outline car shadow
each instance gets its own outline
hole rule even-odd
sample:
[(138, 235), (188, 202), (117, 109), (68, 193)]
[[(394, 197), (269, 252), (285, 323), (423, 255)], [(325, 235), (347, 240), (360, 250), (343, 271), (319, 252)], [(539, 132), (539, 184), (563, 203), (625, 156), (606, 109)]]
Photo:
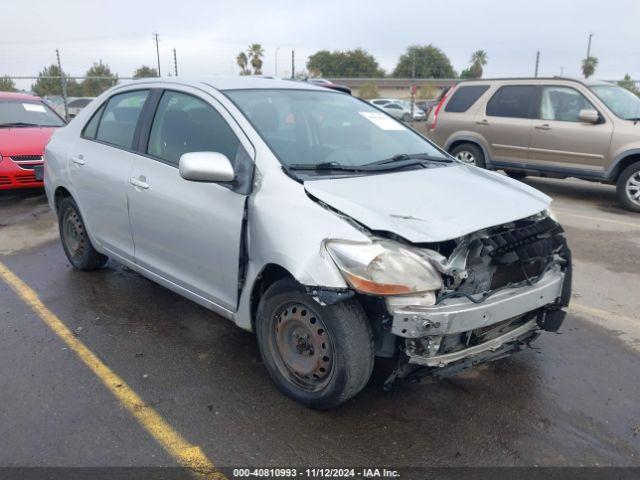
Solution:
[(26, 189), (4, 190), (0, 190), (0, 206), (1, 206), (7, 203), (16, 203), (24, 201), (34, 200), (40, 200), (45, 198), (45, 193), (44, 189), (40, 188), (35, 188), (33, 189)]
[(583, 204), (606, 213), (622, 213), (634, 215), (621, 205), (617, 198), (615, 186), (582, 180), (572, 179), (554, 179), (538, 177), (527, 177), (521, 181), (528, 185), (541, 191), (557, 200), (565, 200), (569, 202), (574, 202), (578, 201)]

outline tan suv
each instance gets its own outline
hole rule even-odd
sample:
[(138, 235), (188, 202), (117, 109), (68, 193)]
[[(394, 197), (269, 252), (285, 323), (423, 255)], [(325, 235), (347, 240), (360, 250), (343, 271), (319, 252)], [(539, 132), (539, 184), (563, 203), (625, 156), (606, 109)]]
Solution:
[(640, 99), (629, 91), (611, 83), (594, 81), (557, 78), (478, 80), (461, 82), (447, 93), (429, 115), (426, 135), (461, 161), (489, 169), (502, 169), (512, 177), (521, 178), (529, 174), (557, 178), (573, 177), (617, 185), (618, 198), (629, 210), (640, 211)]

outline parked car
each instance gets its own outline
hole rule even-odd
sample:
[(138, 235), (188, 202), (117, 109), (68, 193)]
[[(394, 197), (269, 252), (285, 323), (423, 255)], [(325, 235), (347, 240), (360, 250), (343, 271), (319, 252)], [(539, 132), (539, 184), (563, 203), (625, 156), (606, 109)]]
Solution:
[(407, 122), (414, 120), (420, 121), (426, 119), (426, 113), (414, 105), (413, 112), (413, 116), (410, 102), (397, 100), (382, 105), (378, 105), (378, 107), (395, 118)]
[(76, 98), (70, 99), (67, 106), (68, 110), (69, 118), (73, 118), (96, 97), (78, 97)]
[(574, 177), (592, 181), (615, 184), (620, 202), (629, 210), (640, 211), (640, 99), (632, 93), (616, 85), (605, 82), (554, 77), (531, 79), (476, 80), (462, 82), (448, 93), (430, 115), (428, 136), (458, 159), (488, 169), (502, 169), (515, 178), (534, 175), (558, 178)]
[(38, 97), (20, 93), (0, 92), (0, 190), (43, 187), (42, 171), (44, 147), (54, 130), (64, 125), (64, 120), (60, 117), (46, 104)]
[(398, 366), (386, 382), (387, 388), (424, 375), (447, 376), (471, 366), (501, 358), (525, 347), (544, 330), (557, 331), (570, 297), (571, 274), (570, 253), (562, 230), (551, 213), (549, 197), (520, 182), (459, 162), (409, 128), (360, 99), (321, 87), (280, 80), (238, 77), (207, 82), (151, 78), (111, 88), (83, 110), (66, 128), (57, 132), (46, 148), (45, 187), (50, 205), (58, 218), (63, 249), (72, 266), (82, 271), (100, 268), (111, 258), (255, 333), (265, 367), (280, 391), (315, 409), (334, 407), (358, 393), (369, 380), (375, 357), (393, 358)]
[(368, 102), (376, 106), (380, 107), (390, 103), (398, 102), (400, 101), (399, 99), (389, 98), (379, 98), (370, 100)]

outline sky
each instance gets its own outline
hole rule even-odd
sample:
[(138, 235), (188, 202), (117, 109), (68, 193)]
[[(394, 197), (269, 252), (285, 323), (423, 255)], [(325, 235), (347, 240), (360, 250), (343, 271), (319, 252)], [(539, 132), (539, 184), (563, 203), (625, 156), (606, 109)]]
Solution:
[[(243, 0), (226, 1), (210, 0), (31, 0), (24, 2), (0, 0), (2, 23), (0, 30), (0, 75), (35, 76), (44, 66), (55, 62), (55, 50), (59, 48), (64, 71), (72, 75), (83, 75), (93, 62), (101, 60), (122, 77), (130, 76), (141, 64), (156, 67), (156, 53), (152, 33), (159, 32), (161, 71), (164, 76), (173, 70), (173, 48), (177, 51), (179, 76), (199, 77), (238, 74), (235, 56), (252, 43), (261, 43), (265, 51), (263, 73), (288, 77), (291, 72), (291, 52), (295, 49), (296, 71), (304, 69), (307, 57), (320, 49), (345, 50), (360, 47), (373, 54), (383, 68), (390, 72), (407, 46), (432, 44), (443, 50), (458, 72), (467, 67), (472, 51), (482, 48), (489, 55), (484, 77), (529, 76), (534, 74), (536, 51), (540, 51), (539, 75), (544, 76), (561, 75), (580, 76), (580, 61), (586, 56), (588, 35), (593, 32), (591, 53), (600, 59), (595, 78), (620, 79), (627, 73), (640, 80), (640, 0), (544, 0), (528, 1), (476, 0), (369, 1)], [(19, 81), (19, 88), (27, 88), (32, 81)]]

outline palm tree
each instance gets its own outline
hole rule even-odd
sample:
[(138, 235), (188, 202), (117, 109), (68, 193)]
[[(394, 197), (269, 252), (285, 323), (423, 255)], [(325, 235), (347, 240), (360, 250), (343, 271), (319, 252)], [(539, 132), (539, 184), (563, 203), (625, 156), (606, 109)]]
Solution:
[(240, 52), (237, 57), (236, 60), (237, 65), (240, 67), (240, 75), (250, 75), (251, 73), (250, 69), (248, 67), (248, 58), (247, 56), (244, 52)]
[(480, 49), (473, 52), (471, 57), (470, 64), (471, 62), (470, 71), (474, 78), (481, 78), (483, 73), (483, 68), (487, 63), (488, 56), (485, 51)]
[(264, 55), (264, 50), (260, 44), (255, 43), (249, 46), (247, 53), (251, 64), (254, 70), (254, 75), (258, 75), (262, 74), (262, 67), (263, 63), (262, 58)]
[(581, 68), (585, 78), (589, 78), (592, 74), (593, 75), (598, 64), (598, 60), (597, 57), (590, 56), (584, 59), (583, 59)]

